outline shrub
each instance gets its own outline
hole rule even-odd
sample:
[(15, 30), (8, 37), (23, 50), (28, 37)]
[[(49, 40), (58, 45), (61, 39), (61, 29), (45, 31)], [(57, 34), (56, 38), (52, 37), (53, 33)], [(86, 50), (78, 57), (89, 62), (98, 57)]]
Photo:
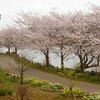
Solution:
[(7, 72), (4, 70), (0, 68), (0, 83), (4, 83), (11, 82), (13, 83), (18, 82), (19, 78), (18, 75), (11, 73)]
[(33, 77), (31, 78), (29, 78), (25, 77), (24, 80), (25, 85), (26, 84), (30, 84), (34, 81), (37, 80), (37, 79)]
[(73, 70), (69, 70), (67, 74), (69, 78), (70, 77), (74, 77), (75, 75), (75, 71)]
[(9, 80), (7, 81), (14, 83), (19, 82), (20, 78), (18, 75), (11, 73), (9, 73), (7, 79), (5, 80)]
[(65, 77), (65, 74), (61, 72), (58, 72), (58, 75), (64, 77)]
[(77, 73), (76, 72), (75, 77), (82, 78), (89, 78), (90, 75), (86, 73), (82, 74), (84, 73)]
[[(84, 91), (83, 93), (79, 88), (75, 88), (72, 90), (75, 96), (78, 97), (82, 97), (84, 95)], [(64, 96), (71, 96), (71, 92), (70, 92), (69, 88), (65, 88), (62, 93), (61, 95)]]
[(95, 71), (92, 71), (91, 70), (90, 75), (95, 76), (96, 74), (96, 72)]
[(33, 87), (38, 87), (42, 85), (48, 84), (49, 82), (44, 80), (42, 81), (37, 79), (33, 77), (34, 78), (24, 78), (24, 82), (25, 84), (29, 84)]
[(77, 68), (75, 69), (76, 73), (81, 73), (82, 72), (80, 68)]
[(62, 85), (58, 83), (53, 83), (55, 84), (51, 83), (48, 83), (48, 84), (41, 86), (42, 91), (43, 90), (50, 91), (59, 91), (64, 88), (63, 87)]
[(33, 87), (38, 87), (42, 85), (42, 81), (38, 80), (33, 80), (35, 81), (32, 81), (30, 85)]
[(45, 85), (49, 83), (49, 81), (43, 80), (42, 83), (42, 85)]
[(91, 93), (87, 94), (84, 96), (83, 96), (82, 100), (100, 100), (100, 93), (98, 92), (96, 93)]
[(5, 71), (0, 67), (0, 83), (5, 83), (6, 79)]
[(13, 90), (8, 87), (6, 87), (2, 86), (1, 88), (0, 86), (0, 96), (4, 96), (11, 95), (13, 94)]

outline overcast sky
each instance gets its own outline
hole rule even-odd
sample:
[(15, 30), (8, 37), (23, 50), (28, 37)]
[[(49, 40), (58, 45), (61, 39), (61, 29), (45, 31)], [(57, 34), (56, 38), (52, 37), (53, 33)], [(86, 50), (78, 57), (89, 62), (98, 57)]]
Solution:
[(87, 10), (87, 6), (85, 6), (89, 4), (88, 3), (94, 4), (100, 6), (100, 0), (0, 0), (0, 9), (1, 17), (0, 24), (0, 28), (5, 27), (8, 23), (8, 26), (11, 22), (12, 24), (12, 19), (16, 18), (16, 13), (20, 12), (20, 10), (25, 11), (30, 11), (37, 12), (46, 13), (53, 9), (54, 8), (56, 8), (57, 11), (62, 12), (66, 12), (76, 10)]

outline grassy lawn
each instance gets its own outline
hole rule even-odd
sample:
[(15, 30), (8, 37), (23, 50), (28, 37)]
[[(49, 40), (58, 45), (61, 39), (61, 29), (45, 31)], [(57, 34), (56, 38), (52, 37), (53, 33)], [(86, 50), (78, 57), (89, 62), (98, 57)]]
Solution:
[[(35, 87), (34, 87), (29, 84), (20, 85), (17, 80), (19, 80), (15, 74), (15, 76), (11, 74), (10, 76), (6, 73), (5, 72), (5, 71), (0, 68), (0, 100), (21, 100), (20, 98), (21, 96), (19, 95), (24, 94), (24, 100), (73, 100), (72, 97), (67, 97), (61, 96), (62, 91), (61, 93), (61, 91), (57, 92), (59, 91), (55, 92), (50, 92), (42, 90), (41, 89), (39, 86), (38, 88), (35, 84)], [(76, 99), (79, 100), (81, 100), (81, 98)], [(39, 80), (36, 81), (39, 82)]]
[[(62, 97), (61, 94), (63, 92), (50, 92), (42, 90), (41, 90), (39, 86), (38, 86), (41, 82), (42, 81), (33, 79), (30, 84), (28, 83), (29, 84), (24, 83), (25, 89), (21, 88), (20, 89), (19, 81), (19, 77), (11, 73), (10, 75), (4, 71), (5, 70), (0, 69), (0, 100), (20, 100), (20, 96), (21, 92), (22, 91), (22, 93), (25, 93), (24, 95), (24, 99), (27, 100), (73, 100), (73, 98), (68, 96), (67, 94), (65, 98), (64, 94)], [(65, 69), (63, 72), (63, 73), (58, 69), (52, 66), (51, 67), (47, 67), (44, 65), (42, 65), (38, 63), (33, 63), (30, 61), (29, 61), (23, 57), (24, 58), (21, 58), (17, 55), (8, 55), (15, 60), (19, 61), (25, 64), (26, 66), (35, 68), (45, 72), (54, 74), (58, 75), (62, 77), (71, 78), (84, 81), (95, 83), (98, 83), (99, 85), (100, 81), (97, 78), (97, 76), (92, 76), (86, 73), (82, 74), (83, 73), (76, 73), (75, 70), (69, 69)], [(77, 100), (81, 100), (82, 98), (83, 95), (79, 97), (81, 97), (81, 98), (77, 98)], [(79, 91), (75, 91), (79, 94), (80, 94)], [(27, 92), (25, 92), (25, 90), (26, 88)], [(6, 94), (6, 96), (4, 93), (3, 92), (7, 93)], [(33, 81), (35, 82), (37, 83), (33, 83)], [(11, 91), (13, 91), (12, 94), (11, 93)], [(11, 95), (9, 95), (9, 91), (10, 93)], [(26, 81), (29, 82), (30, 82), (30, 81)], [(28, 88), (27, 90), (26, 87)], [(22, 90), (18, 90), (21, 89), (22, 89)], [(27, 79), (29, 80), (29, 78)], [(17, 99), (18, 97), (19, 99)], [(99, 100), (98, 98), (97, 100)], [(68, 92), (69, 94), (69, 91)], [(2, 94), (3, 93), (3, 96)], [(29, 99), (26, 99), (27, 98)]]
[(87, 73), (82, 74), (84, 73), (78, 73), (74, 71), (76, 70), (66, 68), (66, 70), (65, 68), (63, 72), (62, 73), (61, 69), (53, 66), (47, 67), (44, 65), (39, 64), (41, 63), (34, 63), (28, 60), (23, 57), (24, 58), (20, 58), (18, 55), (14, 54), (5, 54), (3, 55), (7, 55), (12, 58), (16, 60), (18, 60), (22, 62), (23, 63), (27, 62), (26, 63), (26, 65), (33, 68), (37, 69), (44, 72), (53, 74), (59, 76), (67, 78), (71, 79), (70, 78), (74, 80), (88, 82), (98, 84), (100, 84), (100, 78), (99, 80), (97, 76), (92, 76)]
[[(70, 97), (64, 97), (60, 96), (60, 93), (62, 92), (49, 92), (41, 90), (39, 87), (35, 87), (37, 88), (31, 88), (31, 93), (29, 94), (30, 96), (29, 100), (74, 100)], [(0, 100), (17, 100), (17, 97), (15, 96), (0, 96)], [(77, 98), (77, 100), (81, 100), (81, 98)], [(26, 97), (25, 96), (25, 98), (26, 98)]]

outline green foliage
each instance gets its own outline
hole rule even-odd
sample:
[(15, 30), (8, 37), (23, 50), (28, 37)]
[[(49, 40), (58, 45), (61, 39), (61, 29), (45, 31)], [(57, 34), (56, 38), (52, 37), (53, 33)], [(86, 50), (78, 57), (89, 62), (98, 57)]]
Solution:
[(30, 85), (33, 87), (38, 87), (42, 85), (42, 81), (38, 80), (33, 80), (35, 81), (32, 81)]
[(19, 76), (15, 74), (9, 73), (4, 70), (0, 68), (0, 83), (7, 83), (12, 82), (10, 83), (15, 83), (19, 81)]
[(75, 76), (75, 71), (71, 69), (67, 69), (67, 68), (62, 71), (64, 72), (59, 71), (61, 72), (58, 72), (58, 74), (59, 76), (71, 78)]
[(84, 73), (77, 73), (76, 72), (75, 77), (80, 78), (89, 78), (90, 76), (90, 75), (86, 73), (82, 74)]
[(13, 83), (18, 83), (20, 79), (20, 78), (17, 74), (11, 73), (6, 73), (7, 75), (7, 81)]
[(62, 77), (65, 77), (65, 74), (61, 72), (58, 72), (58, 75)]
[(82, 100), (100, 100), (100, 93), (98, 92), (96, 93), (91, 93), (87, 94), (84, 96), (83, 96)]
[(2, 85), (4, 86), (0, 86), (0, 96), (14, 95), (13, 94), (13, 90), (8, 86)]
[(83, 73), (85, 74), (81, 73), (79, 72), (81, 71), (77, 71), (77, 70), (80, 65), (80, 64), (79, 62), (75, 68), (78, 68), (76, 69), (65, 68), (62, 73), (61, 68), (55, 67), (51, 65), (48, 67), (44, 65), (43, 65), (40, 63), (33, 62), (29, 60), (28, 61), (25, 57), (21, 57), (18, 55), (14, 54), (10, 54), (9, 56), (14, 58), (14, 59), (18, 61), (18, 59), (21, 63), (25, 64), (25, 62), (27, 66), (40, 70), (46, 72), (58, 75), (62, 77), (65, 77), (71, 79), (75, 79), (76, 80), (90, 82), (100, 84), (100, 81), (97, 76), (91, 76), (89, 71), (88, 73), (86, 72)]
[(34, 81), (37, 79), (35, 77), (29, 78), (25, 77), (24, 79), (24, 83), (27, 84), (31, 84), (33, 80)]
[(42, 91), (43, 90), (52, 91), (59, 91), (64, 88), (63, 87), (62, 85), (58, 83), (53, 83), (55, 84), (51, 83), (48, 83), (48, 84), (41, 86)]
[(4, 70), (3, 71), (0, 67), (0, 83), (4, 83), (6, 79), (6, 78)]
[(38, 79), (33, 77), (31, 78), (26, 78), (25, 76), (24, 81), (24, 83), (27, 84), (29, 84), (33, 87), (38, 87), (42, 85), (48, 84), (48, 81), (43, 80), (42, 82), (42, 80), (38, 80)]
[[(73, 88), (73, 90), (72, 90), (75, 96), (78, 97), (82, 97), (84, 95), (84, 91), (83, 93), (79, 88)], [(61, 95), (64, 96), (71, 96), (71, 90), (70, 92), (69, 88), (65, 88), (62, 93)]]

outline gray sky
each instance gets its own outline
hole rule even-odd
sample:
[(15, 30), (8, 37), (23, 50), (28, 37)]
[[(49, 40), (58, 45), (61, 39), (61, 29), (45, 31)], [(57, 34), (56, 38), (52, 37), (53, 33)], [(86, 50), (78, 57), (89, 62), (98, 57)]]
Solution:
[(100, 0), (0, 0), (0, 12), (2, 16), (2, 17), (0, 21), (0, 28), (4, 27), (8, 24), (12, 23), (12, 19), (16, 18), (16, 13), (20, 12), (20, 10), (25, 11), (30, 11), (37, 12), (46, 13), (50, 11), (51, 10), (53, 9), (51, 8), (55, 8), (58, 10), (56, 11), (62, 12), (66, 12), (76, 10), (86, 10), (87, 8), (88, 2), (92, 4), (94, 4), (100, 6)]

